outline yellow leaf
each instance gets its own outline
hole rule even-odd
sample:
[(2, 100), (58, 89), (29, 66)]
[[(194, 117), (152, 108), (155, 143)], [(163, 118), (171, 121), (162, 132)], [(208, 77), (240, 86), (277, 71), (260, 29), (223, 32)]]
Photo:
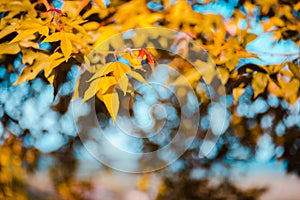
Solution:
[(197, 81), (198, 82), (201, 76), (201, 74), (195, 69), (191, 69), (185, 73), (184, 76), (180, 76), (175, 80), (173, 84), (178, 86), (179, 85), (186, 85), (187, 83), (192, 84)]
[(52, 75), (47, 78), (47, 79), (51, 85), (53, 85), (54, 77), (56, 76)]
[(288, 66), (290, 70), (296, 78), (300, 80), (300, 69), (299, 65), (297, 65), (293, 63), (289, 62), (291, 63), (288, 63)]
[(37, 61), (31, 66), (25, 67), (23, 71), (22, 71), (20, 76), (19, 74), (18, 80), (12, 85), (17, 85), (22, 83), (26, 81), (34, 79), (38, 74), (41, 71), (49, 65), (49, 63), (42, 61)]
[(258, 35), (250, 33), (246, 34), (246, 36), (244, 38), (246, 44), (250, 43), (252, 41), (258, 37)]
[(97, 47), (103, 43), (109, 38), (113, 36), (118, 33), (119, 33), (115, 27), (109, 26), (105, 26), (107, 27), (101, 27), (100, 30), (99, 30), (101, 34), (96, 41), (94, 45), (94, 47)]
[(245, 89), (243, 88), (234, 88), (233, 91), (232, 91), (235, 103), (237, 102), (240, 96), (244, 93)]
[(294, 9), (298, 12), (300, 9), (300, 2), (298, 2), (295, 6), (294, 4)]
[(214, 68), (212, 64), (208, 62), (204, 62), (200, 60), (196, 60), (198, 61), (194, 62), (194, 65), (199, 72), (200, 72), (206, 83), (210, 84), (215, 76), (217, 75), (217, 73)]
[(144, 79), (143, 76), (138, 73), (134, 71), (128, 71), (127, 74), (133, 78), (139, 81), (147, 84), (150, 85), (147, 80)]
[(72, 33), (66, 33), (66, 35), (69, 39), (70, 40), (77, 44), (81, 46), (84, 46), (82, 42), (81, 38), (76, 35)]
[(127, 89), (129, 80), (127, 79), (129, 78), (125, 75), (119, 80), (118, 84), (121, 90), (123, 91), (125, 97)]
[(42, 27), (44, 22), (43, 23), (41, 19), (34, 19), (31, 18), (27, 19), (28, 20), (22, 22), (21, 27), (21, 29), (25, 29), (23, 30), (29, 29), (33, 29)]
[(66, 33), (66, 35), (70, 40), (78, 42), (81, 42), (81, 38), (76, 35), (72, 33)]
[(114, 64), (115, 68), (113, 72), (114, 75), (117, 81), (119, 81), (129, 70), (130, 72), (130, 67), (127, 65), (123, 63), (119, 62), (115, 62)]
[(127, 59), (132, 67), (136, 69), (140, 69), (142, 68), (141, 61), (140, 61), (137, 59), (137, 55), (135, 55), (136, 57), (132, 56), (128, 53), (125, 54), (121, 56), (126, 59)]
[(51, 73), (53, 70), (54, 69), (58, 66), (65, 61), (65, 58), (61, 58), (57, 60), (53, 60), (48, 67), (44, 69), (44, 73), (45, 77), (48, 77)]
[(81, 77), (79, 76), (74, 87), (73, 94), (71, 101), (73, 101), (79, 98), (80, 94), (79, 89), (80, 85), (80, 81)]
[(6, 36), (15, 31), (17, 26), (19, 25), (16, 24), (14, 25), (6, 26), (0, 33), (0, 39)]
[(106, 75), (114, 70), (115, 70), (115, 62), (110, 62), (112, 63), (109, 63), (101, 67), (100, 70), (99, 70), (87, 81), (89, 82), (102, 76)]
[(110, 76), (111, 77), (102, 77), (98, 79), (92, 81), (89, 87), (85, 92), (84, 97), (82, 101), (83, 102), (84, 102), (91, 98), (100, 90), (102, 91), (100, 92), (104, 94), (110, 89), (114, 89), (114, 87), (116, 83), (116, 81), (114, 77)]
[(300, 81), (297, 79), (292, 79), (289, 83), (288, 82), (284, 91), (284, 96), (287, 100), (289, 102), (293, 105), (297, 100), (297, 98), (299, 98)]
[(99, 92), (97, 93), (97, 97), (101, 98), (101, 99), (105, 105), (113, 120), (113, 121), (115, 125), (117, 114), (118, 114), (119, 106), (119, 98), (117, 92), (113, 91), (108, 92), (110, 93), (103, 94), (99, 94)]
[(88, 0), (82, 0), (78, 6), (75, 7), (77, 7), (76, 16), (83, 10), (81, 9), (83, 9), (91, 2)]
[(75, 24), (71, 24), (72, 27), (80, 32), (80, 33), (85, 34), (86, 34), (86, 32), (84, 28), (83, 29), (82, 25)]
[(61, 40), (61, 33), (60, 32), (56, 32), (52, 34), (45, 38), (42, 42), (42, 43), (47, 42), (55, 42)]
[(98, 29), (100, 25), (98, 24), (100, 23), (94, 22), (90, 22), (83, 24), (83, 28), (88, 31), (90, 31)]
[(56, 52), (54, 53), (43, 61), (47, 62), (51, 61), (50, 62), (52, 61), (63, 57), (63, 54), (59, 53), (60, 52)]
[(31, 41), (30, 37), (27, 39), (23, 40), (19, 42), (19, 45), (22, 47), (29, 48), (40, 49), (38, 43), (34, 41)]
[(67, 62), (68, 60), (69, 59), (72, 52), (72, 45), (70, 40), (67, 36), (63, 30), (61, 33), (61, 44), (60, 42), (62, 53), (63, 53), (66, 60)]
[(46, 78), (51, 74), (52, 70), (60, 64), (66, 60), (63, 58), (63, 54), (59, 53), (60, 52), (56, 52), (44, 60), (44, 62), (48, 62), (49, 64), (44, 70), (44, 74)]
[(25, 30), (21, 32), (11, 41), (10, 42), (10, 43), (14, 43), (24, 39), (32, 35), (37, 32), (38, 32), (39, 29), (28, 29), (30, 30)]
[(44, 58), (48, 56), (49, 55), (42, 52), (33, 50), (29, 48), (30, 49), (26, 49), (22, 50), (22, 62), (23, 64), (27, 64), (31, 65), (34, 61), (35, 60), (41, 60), (41, 58)]
[(98, 85), (99, 87), (99, 80), (95, 80), (93, 81), (92, 81), (90, 85), (86, 91), (85, 90), (84, 96), (82, 102), (84, 102), (88, 100), (94, 96), (95, 96), (96, 92), (97, 93), (99, 89)]
[(41, 35), (48, 36), (49, 32), (49, 28), (46, 26), (41, 26), (38, 30), (38, 31)]
[(223, 84), (226, 84), (228, 80), (229, 76), (229, 72), (227, 68), (218, 68), (219, 74), (220, 72), (220, 77)]
[(99, 79), (99, 86), (98, 84), (99, 90), (100, 88), (103, 94), (107, 92), (109, 90), (113, 88), (115, 87), (113, 86), (115, 86), (117, 82), (115, 78), (111, 76), (107, 76), (109, 77), (103, 77)]
[(13, 43), (11, 44), (7, 42), (5, 43), (0, 44), (0, 54), (17, 54), (21, 50), (18, 44), (17, 43)]
[(264, 91), (267, 85), (267, 78), (265, 74), (258, 72), (254, 74), (253, 73), (252, 85), (254, 92), (254, 98), (255, 98)]

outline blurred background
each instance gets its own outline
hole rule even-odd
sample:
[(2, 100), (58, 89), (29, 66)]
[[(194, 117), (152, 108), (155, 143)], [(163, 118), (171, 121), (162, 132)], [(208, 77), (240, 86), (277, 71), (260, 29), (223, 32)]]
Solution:
[[(252, 84), (246, 78), (265, 68), (283, 64), (282, 68), (289, 71), (286, 62), (293, 61), (299, 70), (299, 30), (290, 31), (287, 23), (299, 23), (299, 2), (279, 0), (253, 1), (224, 0), (214, 1), (103, 1), (108, 8), (129, 12), (132, 7), (142, 4), (148, 15), (161, 14), (166, 21), (162, 20), (153, 24), (173, 28), (178, 25), (169, 22), (170, 13), (181, 12), (179, 5), (185, 3), (189, 7), (184, 7), (186, 12), (199, 14), (202, 19), (218, 17), (221, 23), (226, 24), (225, 37), (229, 40), (233, 38), (240, 40), (249, 35), (242, 35), (243, 30), (257, 36), (243, 47), (252, 55), (237, 56), (224, 64), (234, 66), (227, 78), (225, 86), (227, 94), (220, 98), (226, 112), (219, 112), (219, 105), (211, 104), (208, 89), (204, 89), (203, 82), (199, 82), (194, 88), (197, 98), (187, 91), (182, 93), (185, 98), (185, 105), (178, 106), (170, 91), (160, 85), (168, 85), (168, 81), (174, 74), (169, 68), (175, 60), (165, 60), (156, 66), (155, 71), (147, 77), (147, 81), (161, 83), (151, 87), (140, 87), (132, 108), (134, 115), (129, 118), (121, 115), (117, 117), (117, 124), (127, 130), (134, 130), (145, 135), (156, 132), (163, 120), (164, 124), (161, 134), (144, 141), (137, 140), (132, 144), (115, 125), (101, 102), (96, 102), (99, 125), (105, 130), (105, 134), (114, 145), (133, 152), (143, 152), (152, 151), (169, 143), (178, 128), (181, 116), (192, 117), (198, 109), (200, 118), (198, 134), (192, 144), (180, 158), (165, 168), (154, 172), (143, 174), (130, 174), (111, 169), (98, 161), (84, 146), (78, 135), (76, 122), (90, 112), (91, 108), (87, 105), (81, 105), (80, 99), (71, 101), (76, 82), (81, 70), (74, 64), (65, 71), (59, 71), (64, 80), (54, 87), (41, 73), (36, 78), (16, 86), (12, 86), (25, 65), (22, 61), (22, 54), (1, 56), (0, 62), (0, 199), (84, 199), (99, 200), (206, 199), (284, 199), (295, 200), (300, 199), (300, 108), (299, 85), (292, 90), (284, 90), (288, 95), (280, 95), (268, 88), (258, 94)], [(206, 157), (198, 156), (206, 131), (210, 128), (219, 130), (220, 139)], [(194, 39), (200, 42), (204, 48), (210, 45), (211, 39), (206, 35), (197, 35), (197, 30)], [(220, 53), (214, 54), (214, 48), (208, 48), (207, 52), (220, 68)], [(274, 15), (283, 21), (266, 28), (264, 23), (274, 20)], [(66, 1), (48, 1), (56, 8), (62, 9)], [(139, 166), (141, 160), (129, 163), (125, 160), (119, 165)], [(240, 79), (243, 84), (240, 94), (234, 88)], [(225, 119), (222, 128), (212, 119)], [(199, 24), (193, 24), (184, 32), (192, 32)], [(49, 50), (49, 43), (45, 43), (38, 48)], [(135, 127), (126, 126), (129, 119), (134, 122)], [(116, 23), (127, 24), (116, 16)], [(80, 107), (75, 113), (71, 106)], [(280, 30), (280, 38), (273, 36)], [(171, 155), (160, 155), (161, 160), (167, 157)], [(184, 27), (186, 22), (181, 22), (178, 26)], [(146, 19), (136, 17), (138, 22)], [(278, 8), (286, 9), (281, 13)], [(1, 10), (1, 19), (5, 16)], [(111, 152), (112, 157), (119, 156)], [(283, 80), (291, 81), (286, 76)]]

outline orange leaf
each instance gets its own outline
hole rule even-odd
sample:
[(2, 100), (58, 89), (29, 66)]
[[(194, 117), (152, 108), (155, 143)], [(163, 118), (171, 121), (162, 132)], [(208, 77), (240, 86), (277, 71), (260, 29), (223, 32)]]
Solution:
[(131, 70), (129, 66), (123, 63), (119, 62), (115, 62), (115, 68), (113, 72), (114, 75), (117, 81), (118, 81), (125, 75), (126, 75), (127, 72)]

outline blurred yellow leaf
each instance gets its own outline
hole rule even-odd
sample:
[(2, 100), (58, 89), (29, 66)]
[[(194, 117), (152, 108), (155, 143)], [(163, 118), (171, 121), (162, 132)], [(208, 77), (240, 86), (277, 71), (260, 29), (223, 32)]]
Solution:
[(218, 68), (219, 74), (220, 72), (220, 77), (223, 84), (226, 84), (229, 78), (229, 72), (227, 68)]
[(125, 54), (121, 56), (126, 59), (127, 59), (132, 67), (136, 69), (140, 69), (142, 68), (141, 61), (140, 62), (137, 58), (137, 55), (132, 56), (128, 53)]
[(232, 92), (233, 93), (234, 101), (237, 102), (240, 96), (244, 93), (245, 89), (243, 88), (234, 88)]
[(258, 72), (254, 74), (253, 73), (252, 85), (254, 92), (254, 98), (255, 98), (264, 91), (267, 85), (268, 80), (266, 74)]
[(300, 2), (298, 2), (294, 7), (294, 9), (298, 12), (300, 9)]
[(288, 83), (287, 84), (284, 90), (284, 96), (287, 100), (289, 102), (293, 105), (299, 97), (300, 85), (300, 81), (297, 79), (293, 79)]
[(299, 65), (297, 65), (293, 63), (289, 62), (291, 63), (288, 63), (288, 66), (290, 70), (296, 78), (300, 80), (300, 69)]
[(189, 84), (193, 84), (195, 82), (199, 81), (199, 80), (201, 76), (201, 74), (195, 69), (191, 69), (187, 71), (184, 75), (185, 76), (179, 76), (174, 82), (175, 85), (186, 85), (188, 81)]

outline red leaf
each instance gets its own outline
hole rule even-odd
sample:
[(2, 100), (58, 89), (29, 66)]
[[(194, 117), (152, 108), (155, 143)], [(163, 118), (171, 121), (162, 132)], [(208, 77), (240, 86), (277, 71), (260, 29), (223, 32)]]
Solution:
[(62, 15), (63, 14), (62, 10), (55, 8), (51, 8), (45, 12), (55, 12)]
[(154, 62), (154, 58), (150, 53), (146, 51), (145, 54), (146, 52), (146, 57), (148, 61), (149, 64), (154, 64), (155, 60)]
[(143, 60), (144, 55), (146, 54), (146, 50), (144, 49), (140, 49), (139, 52), (137, 59), (140, 61)]
[(152, 54), (148, 53), (150, 52), (145, 51), (147, 60), (148, 60), (149, 65), (150, 64), (152, 71), (154, 71), (154, 63), (155, 65), (154, 56), (153, 58)]
[(144, 59), (142, 58), (146, 55), (147, 60), (151, 67), (152, 71), (154, 71), (154, 63), (155, 65), (154, 57), (149, 52), (142, 48), (142, 49), (139, 50), (139, 53), (137, 59), (140, 61)]

